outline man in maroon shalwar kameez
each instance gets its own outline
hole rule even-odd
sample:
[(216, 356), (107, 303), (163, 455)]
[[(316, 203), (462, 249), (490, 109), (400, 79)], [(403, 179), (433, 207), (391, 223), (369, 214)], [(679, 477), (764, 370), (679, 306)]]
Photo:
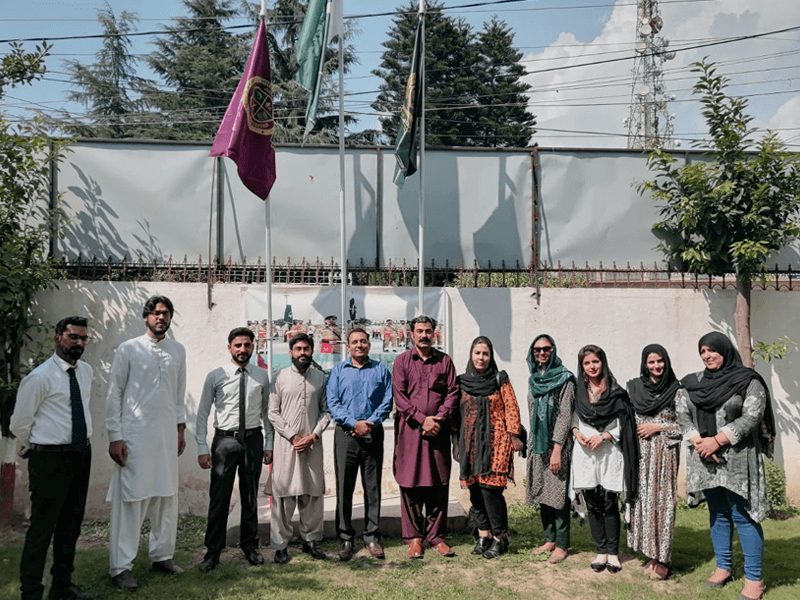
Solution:
[(458, 391), (455, 368), (450, 357), (432, 346), (436, 324), (429, 316), (419, 316), (410, 323), (411, 336), (416, 346), (395, 359), (392, 380), (396, 407), (394, 473), (401, 492), (402, 535), (409, 547), (409, 558), (423, 558), (422, 541), (427, 541), (441, 555), (450, 557), (455, 555), (443, 539), (447, 526), (448, 489), (451, 465), (450, 434), (450, 418), (458, 403)]

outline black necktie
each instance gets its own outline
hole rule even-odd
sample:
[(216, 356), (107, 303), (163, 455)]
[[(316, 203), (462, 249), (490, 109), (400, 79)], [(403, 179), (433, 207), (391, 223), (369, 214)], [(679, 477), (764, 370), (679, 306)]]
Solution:
[(246, 407), (246, 383), (247, 373), (246, 368), (242, 367), (237, 371), (240, 373), (239, 396), (239, 418), (238, 437), (240, 445), (244, 446), (245, 442), (245, 437), (246, 417), (245, 413)]
[(70, 380), (70, 398), (72, 421), (72, 446), (77, 450), (81, 450), (85, 448), (87, 444), (87, 428), (80, 388), (76, 376), (76, 370), (74, 366), (67, 369)]

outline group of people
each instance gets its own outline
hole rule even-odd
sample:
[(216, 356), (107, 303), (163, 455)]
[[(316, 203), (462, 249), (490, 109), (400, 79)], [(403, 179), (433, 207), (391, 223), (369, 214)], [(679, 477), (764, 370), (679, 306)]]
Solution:
[[(732, 531), (737, 528), (745, 558), (744, 598), (757, 600), (764, 592), (761, 569), (763, 534), (760, 524), (768, 511), (762, 455), (770, 452), (776, 429), (766, 384), (752, 369), (746, 369), (728, 338), (715, 332), (700, 339), (699, 350), (706, 370), (677, 380), (665, 348), (651, 344), (642, 351), (641, 373), (623, 389), (612, 375), (604, 350), (591, 344), (579, 350), (577, 378), (561, 363), (553, 337), (539, 334), (528, 349), (530, 428), (523, 427), (515, 393), (506, 373), (497, 368), (492, 342), (483, 335), (473, 340), (464, 374), (458, 375), (450, 357), (434, 347), (436, 321), (421, 315), (408, 323), (413, 347), (396, 358), (392, 372), (370, 357), (370, 333), (357, 327), (346, 333), (347, 358), (326, 375), (313, 364), (314, 339), (302, 332), (289, 340), (292, 365), (270, 379), (267, 372), (251, 363), (256, 337), (249, 327), (234, 328), (227, 338), (230, 360), (207, 374), (198, 406), (195, 432), (199, 467), (210, 470), (209, 507), (202, 572), (214, 570), (225, 547), (231, 497), (237, 473), (241, 500), (240, 547), (250, 565), (263, 564), (258, 535), (257, 498), (262, 465), (272, 465), (267, 486), (272, 497), (270, 540), (276, 564), (288, 563), (293, 514), (298, 510), (302, 551), (319, 560), (328, 557), (322, 549), (324, 479), (322, 433), (334, 421), (333, 458), (337, 490), (335, 524), (341, 561), (350, 560), (358, 551), (352, 513), (356, 479), (360, 472), (364, 495), (363, 547), (374, 559), (386, 558), (379, 532), (385, 421), (395, 404), (393, 473), (400, 490), (402, 531), (410, 559), (422, 559), (427, 546), (443, 557), (456, 556), (445, 540), (452, 457), (458, 461), (460, 485), (469, 491), (475, 539), (473, 554), (494, 560), (509, 549), (508, 512), (503, 492), (514, 475), (514, 452), (527, 455), (526, 500), (540, 506), (545, 542), (532, 553), (549, 555), (549, 563), (560, 563), (570, 555), (570, 511), (586, 513), (598, 555), (590, 564), (595, 571), (619, 572), (620, 494), (630, 508), (628, 545), (651, 559), (645, 569), (655, 580), (669, 577), (680, 440), (689, 442), (688, 489), (691, 505), (707, 499), (717, 568), (706, 585), (719, 588), (732, 580)], [(116, 586), (133, 592), (139, 586), (132, 572), (143, 519), (150, 519), (149, 558), (155, 571), (176, 575), (184, 570), (173, 562), (177, 531), (178, 456), (185, 450), (186, 355), (182, 345), (166, 337), (175, 310), (169, 298), (155, 295), (144, 304), (145, 334), (119, 345), (112, 363), (104, 412), (113, 469), (108, 495), (111, 506), (109, 552), (111, 577)], [(31, 519), (21, 561), (22, 600), (43, 598), (43, 573), (48, 547), (53, 541), (51, 600), (90, 597), (71, 581), (76, 544), (85, 507), (91, 461), (91, 366), (80, 360), (88, 339), (88, 319), (68, 316), (55, 326), (55, 354), (22, 381), (10, 427), (20, 442), (20, 455), (29, 460)], [(214, 406), (213, 441), (208, 445), (208, 419)]]
[(677, 495), (677, 479), (681, 440), (688, 443), (687, 490), (690, 507), (707, 500), (712, 541), (717, 567), (705, 584), (711, 588), (723, 587), (733, 579), (732, 544), (734, 527), (738, 533), (744, 557), (744, 586), (740, 598), (758, 600), (765, 591), (762, 573), (764, 535), (760, 524), (768, 513), (764, 456), (771, 456), (776, 430), (768, 388), (758, 372), (743, 366), (740, 355), (726, 336), (713, 331), (699, 339), (698, 350), (706, 369), (678, 380), (665, 347), (653, 343), (642, 350), (639, 376), (622, 387), (612, 375), (605, 352), (599, 346), (587, 345), (578, 352), (578, 377), (566, 370), (557, 354), (555, 341), (549, 335), (536, 336), (528, 352), (530, 429), (527, 470), (527, 502), (539, 504), (546, 542), (532, 553), (549, 554), (549, 563), (559, 563), (569, 556), (571, 507), (587, 517), (597, 554), (590, 566), (595, 571), (620, 572), (619, 546), (621, 525), (620, 494), (628, 511), (628, 546), (648, 557), (646, 572), (655, 580), (669, 578)]

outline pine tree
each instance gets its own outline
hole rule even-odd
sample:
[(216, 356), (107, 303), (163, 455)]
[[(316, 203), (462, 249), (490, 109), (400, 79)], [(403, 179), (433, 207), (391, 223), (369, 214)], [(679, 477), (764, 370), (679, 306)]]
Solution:
[(141, 137), (143, 133), (140, 127), (143, 104), (140, 98), (132, 97), (130, 92), (143, 81), (135, 75), (135, 67), (138, 59), (130, 53), (131, 44), (129, 34), (136, 30), (137, 15), (124, 10), (118, 20), (110, 7), (98, 9), (98, 19), (104, 31), (102, 47), (96, 54), (94, 64), (85, 65), (76, 60), (67, 60), (64, 64), (75, 88), (68, 92), (69, 100), (83, 104), (89, 109), (84, 117), (76, 117), (65, 111), (57, 118), (51, 120), (52, 124), (67, 133), (84, 137), (103, 137), (114, 138)]
[(249, 53), (248, 34), (236, 35), (224, 29), (226, 22), (238, 15), (230, 0), (182, 0), (189, 12), (188, 16), (178, 18), (176, 24), (165, 28), (165, 34), (155, 39), (156, 50), (146, 58), (148, 64), (171, 90), (161, 90), (154, 82), (143, 87), (144, 98), (149, 106), (159, 111), (163, 117), (162, 126), (153, 131), (152, 137), (163, 139), (185, 139), (212, 140), (242, 75)]
[[(512, 47), (513, 37), (505, 24), (493, 19), (477, 37), (469, 24), (462, 19), (454, 19), (443, 14), (441, 3), (431, 2), (426, 13), (426, 143), (430, 145), (473, 146), (527, 146), (535, 119), (525, 111), (524, 91), (528, 89), (520, 80), (525, 71), (518, 61), (522, 55)], [(399, 127), (399, 114), (409, 73), (418, 16), (413, 3), (400, 9), (388, 34), (380, 68), (372, 72), (385, 80), (373, 108), (391, 115), (380, 119), (383, 134), (394, 141)], [(496, 105), (518, 103), (522, 110)]]
[(478, 100), (481, 108), (476, 111), (478, 136), (478, 145), (486, 147), (525, 147), (529, 145), (534, 132), (535, 118), (526, 108), (528, 99), (526, 93), (531, 86), (521, 81), (526, 72), (520, 61), (523, 54), (513, 47), (513, 34), (505, 22), (492, 17), (478, 36), (479, 65), (477, 69), (482, 89)]

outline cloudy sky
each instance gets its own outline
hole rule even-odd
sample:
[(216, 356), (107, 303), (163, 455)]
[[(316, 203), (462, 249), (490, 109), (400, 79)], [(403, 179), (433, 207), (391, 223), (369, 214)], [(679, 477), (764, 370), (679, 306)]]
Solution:
[[(448, 14), (465, 19), (478, 29), (495, 14), (512, 26), (532, 88), (530, 110), (537, 116), (538, 132), (534, 140), (546, 147), (626, 147), (628, 132), (622, 121), (629, 116), (632, 91), (637, 19), (636, 0), (576, 0), (444, 0)], [(674, 136), (685, 147), (705, 135), (705, 127), (691, 88), (697, 77), (690, 72), (690, 64), (707, 56), (731, 80), (730, 93), (747, 97), (756, 128), (777, 130), (795, 151), (800, 148), (800, 3), (763, 0), (661, 0), (659, 7), (664, 26), (660, 33), (676, 56), (662, 66), (667, 95), (675, 95), (667, 110), (674, 115)], [(69, 86), (61, 62), (68, 58), (90, 63), (100, 42), (90, 39), (54, 40), (62, 36), (83, 36), (101, 33), (95, 18), (100, 0), (41, 0), (18, 3), (0, 19), (0, 54), (7, 52), (7, 41), (28, 38), (53, 40), (53, 55), (48, 61), (49, 73), (45, 81), (7, 91), (3, 109), (14, 118), (23, 118), (36, 109), (52, 112), (63, 108), (80, 115), (82, 107), (67, 103), (65, 93)], [(360, 117), (360, 128), (377, 127), (377, 117), (369, 106), (381, 81), (369, 73), (380, 63), (381, 45), (391, 24), (391, 17), (378, 15), (409, 3), (395, 0), (344, 0), (344, 14), (358, 19), (359, 36), (354, 39), (360, 63), (346, 79), (347, 109)], [(185, 11), (180, 0), (108, 0), (114, 12), (135, 11), (140, 18), (139, 32), (157, 31)], [(152, 51), (147, 36), (135, 39), (135, 52), (142, 55)], [(142, 68), (141, 76), (152, 76)], [(739, 42), (731, 39), (752, 36)]]

